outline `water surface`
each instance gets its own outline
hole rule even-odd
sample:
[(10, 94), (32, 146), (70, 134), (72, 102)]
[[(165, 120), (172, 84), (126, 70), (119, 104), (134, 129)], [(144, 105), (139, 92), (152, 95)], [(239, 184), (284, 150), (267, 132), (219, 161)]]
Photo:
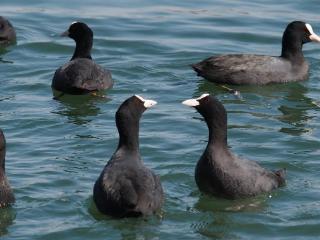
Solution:
[[(71, 1), (1, 0), (1, 15), (8, 17), (16, 28), (18, 39), (17, 45), (0, 52), (0, 126), (5, 132), (7, 139), (7, 172), (17, 200), (13, 208), (0, 210), (0, 239), (228, 239), (317, 239), (320, 234), (320, 181), (319, 177), (320, 135), (320, 97), (319, 66), (320, 45), (310, 43), (304, 46), (304, 53), (311, 66), (310, 79), (305, 82), (280, 85), (238, 87), (241, 93), (242, 100), (226, 92), (222, 88), (197, 77), (188, 65), (213, 54), (242, 52), (275, 55), (280, 55), (282, 33), (288, 22), (295, 20), (304, 20), (311, 24), (316, 32), (320, 32), (320, 6), (317, 1), (221, 1), (146, 1), (141, 0), (121, 1)], [(114, 120), (114, 115), (119, 105), (134, 93), (156, 100), (159, 104), (145, 113), (141, 121), (140, 139), (141, 151), (145, 164), (160, 175), (166, 194), (166, 200), (161, 217), (116, 220), (99, 215), (92, 201), (92, 187), (101, 170), (117, 146), (118, 136)], [(207, 142), (207, 128), (197, 112), (182, 105), (181, 101), (191, 97), (196, 97), (205, 92), (214, 94), (224, 103), (229, 115), (229, 145), (237, 155), (254, 160), (269, 169), (287, 168), (288, 178), (287, 186), (269, 194), (246, 200), (228, 201), (200, 195), (194, 181), (194, 168)], [(100, 99), (86, 96), (80, 97), (67, 96), (57, 100), (52, 100), (51, 81), (55, 69), (70, 59), (74, 48), (74, 42), (70, 39), (63, 39), (58, 36), (75, 20), (81, 20), (91, 26), (95, 34), (93, 56), (98, 63), (111, 70), (115, 81), (114, 89), (105, 93), (109, 99)]]

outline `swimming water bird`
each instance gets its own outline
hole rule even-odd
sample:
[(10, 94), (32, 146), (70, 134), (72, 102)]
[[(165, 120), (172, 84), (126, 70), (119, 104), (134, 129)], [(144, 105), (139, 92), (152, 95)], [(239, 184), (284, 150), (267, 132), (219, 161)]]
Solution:
[(282, 41), (282, 51), (281, 56), (271, 56), (247, 54), (237, 54), (221, 55), (210, 57), (198, 63), (191, 65), (198, 75), (208, 80), (216, 83), (241, 85), (244, 84), (254, 84), (261, 85), (271, 83), (281, 83), (305, 80), (308, 78), (308, 74), (309, 66), (303, 55), (302, 49), (302, 45), (311, 41), (320, 42), (320, 37), (315, 34), (310, 24), (299, 21), (295, 21), (288, 24), (283, 34)]
[(100, 176), (95, 183), (93, 193), (93, 198), (97, 208), (103, 213), (115, 217), (134, 217), (150, 215), (158, 211), (161, 207), (164, 201), (164, 195), (160, 180), (151, 170), (145, 167), (141, 158), (139, 150), (139, 121), (144, 111), (157, 103), (152, 100), (146, 100), (136, 94), (123, 102), (116, 113), (116, 123), (120, 137), (118, 146), (115, 152), (103, 170)]
[(76, 47), (73, 55), (70, 61), (56, 70), (52, 82), (52, 88), (61, 92), (64, 93), (77, 95), (90, 93), (94, 93), (98, 91), (111, 88), (113, 86), (113, 82), (110, 71), (103, 68), (92, 60), (91, 53), (93, 42), (93, 32), (85, 23), (79, 22), (75, 22), (70, 25), (69, 29), (62, 34), (62, 36), (67, 36), (73, 39), (76, 43)]
[(285, 184), (285, 170), (280, 170), (273, 172), (263, 168), (255, 162), (239, 158), (231, 152), (227, 145), (227, 114), (223, 105), (214, 97), (208, 94), (204, 94), (196, 99), (190, 99), (183, 102), (184, 105), (194, 107), (204, 118), (207, 124), (209, 131), (209, 139), (205, 150), (197, 164), (195, 172), (195, 178), (197, 185), (202, 192), (219, 197), (233, 199), (249, 197), (268, 192)]
[(2, 130), (0, 128), (0, 208), (3, 208), (14, 203), (15, 202), (15, 198), (13, 193), (11, 189), (5, 173), (5, 161), (6, 147), (6, 143), (4, 135)]
[(16, 33), (14, 28), (12, 24), (5, 18), (1, 16), (0, 17), (0, 46), (6, 46), (8, 45), (16, 42)]

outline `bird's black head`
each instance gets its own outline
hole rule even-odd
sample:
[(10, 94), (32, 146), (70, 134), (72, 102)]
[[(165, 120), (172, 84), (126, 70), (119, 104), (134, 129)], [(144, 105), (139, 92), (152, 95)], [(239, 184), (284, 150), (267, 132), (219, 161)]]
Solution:
[(85, 23), (81, 22), (73, 22), (69, 27), (69, 29), (63, 33), (62, 32), (62, 36), (67, 36), (73, 39), (77, 42), (82, 40), (85, 39), (92, 39), (93, 37), (93, 32)]
[(91, 55), (91, 51), (93, 44), (93, 33), (91, 29), (84, 23), (80, 22), (75, 22), (70, 25), (70, 26), (68, 30), (61, 34), (61, 36), (67, 36), (75, 40), (76, 44), (76, 48), (72, 57), (71, 60), (73, 60), (77, 58), (85, 58), (92, 59)]
[(158, 102), (156, 102), (152, 100), (147, 100), (138, 95), (134, 95), (123, 102), (119, 108), (116, 114), (116, 119), (120, 118), (129, 119), (127, 118), (132, 118), (139, 119), (144, 111), (148, 108), (153, 106)]
[(284, 30), (283, 38), (287, 39), (286, 40), (286, 41), (290, 41), (290, 39), (294, 40), (296, 39), (300, 41), (303, 44), (313, 41), (318, 42), (320, 42), (320, 40), (319, 36), (315, 34), (311, 25), (302, 21), (293, 21), (287, 25), (285, 32)]
[(225, 109), (221, 103), (215, 97), (208, 94), (203, 94), (198, 98), (194, 99), (190, 99), (183, 102), (184, 105), (190, 106), (196, 108), (196, 109), (205, 119), (209, 119), (216, 118), (221, 116), (226, 115), (226, 113)]
[(199, 98), (186, 100), (182, 102), (185, 105), (193, 107), (203, 116), (206, 122), (209, 129), (209, 141), (221, 142), (226, 145), (227, 137), (227, 114), (225, 109), (221, 102), (215, 97), (208, 94), (202, 94)]
[(303, 60), (302, 45), (309, 42), (313, 41), (316, 42), (320, 42), (320, 37), (316, 34), (314, 33), (313, 29), (310, 24), (300, 21), (294, 21), (290, 23), (289, 23), (286, 28), (283, 34), (282, 43), (282, 51), (281, 56), (290, 60), (297, 63), (301, 63)]
[(119, 147), (124, 146), (136, 150), (138, 149), (139, 141), (138, 137), (139, 133), (139, 121), (144, 111), (148, 108), (154, 106), (157, 102), (151, 100), (147, 100), (138, 95), (134, 95), (123, 102), (120, 106), (116, 113), (116, 122), (120, 137)]

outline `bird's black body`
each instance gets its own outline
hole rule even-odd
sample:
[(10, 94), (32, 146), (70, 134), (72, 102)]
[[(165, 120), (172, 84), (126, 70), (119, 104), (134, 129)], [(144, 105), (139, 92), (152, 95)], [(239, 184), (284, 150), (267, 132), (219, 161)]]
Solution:
[(77, 95), (85, 94), (91, 92), (95, 91), (99, 91), (111, 88), (113, 83), (111, 80), (111, 75), (110, 71), (104, 69), (99, 65), (89, 59), (83, 58), (78, 58), (65, 64), (61, 67), (55, 72), (54, 79), (52, 83), (52, 87), (56, 90), (70, 94)]
[(103, 170), (100, 176), (95, 183), (94, 188), (93, 197), (97, 207), (102, 213), (115, 217), (133, 217), (149, 215), (154, 213), (160, 209), (164, 200), (164, 195), (160, 180), (151, 170), (145, 167), (141, 159), (139, 149), (139, 121), (142, 114), (146, 110), (142, 101), (134, 96), (125, 101), (120, 107), (116, 114), (116, 121), (120, 137), (117, 149)]
[(281, 56), (270, 56), (247, 54), (239, 54), (221, 55), (210, 57), (198, 63), (192, 65), (192, 68), (197, 72), (198, 76), (201, 76), (208, 80), (216, 83), (242, 85), (243, 84), (251, 84), (262, 85), (272, 83), (282, 83), (306, 80), (308, 77), (309, 66), (303, 55), (302, 48), (303, 44), (311, 41), (310, 36), (312, 35), (304, 22), (296, 21), (289, 24), (288, 25), (283, 35), (282, 42), (282, 51)]
[(61, 92), (76, 95), (89, 93), (111, 88), (113, 85), (113, 81), (111, 76), (111, 72), (103, 68), (92, 60), (91, 52), (93, 41), (93, 32), (85, 23), (75, 22), (69, 28), (69, 30), (64, 33), (64, 36), (68, 36), (76, 41), (76, 49), (70, 61), (56, 70), (52, 82), (52, 88)]
[(222, 104), (217, 99), (212, 96), (207, 96), (197, 101), (199, 105), (195, 107), (199, 113), (203, 116), (207, 124), (209, 131), (209, 139), (205, 150), (198, 162), (196, 167), (195, 174), (196, 183), (201, 191), (215, 196), (233, 199), (254, 196), (259, 194), (268, 192), (285, 184), (284, 174), (285, 175), (284, 169), (274, 172), (262, 168), (258, 163), (236, 157), (229, 149), (227, 145), (227, 114)]
[(11, 189), (7, 178), (5, 172), (5, 161), (6, 147), (6, 143), (4, 135), (1, 129), (0, 130), (0, 208), (6, 207), (14, 203), (15, 202), (15, 198), (13, 193)]

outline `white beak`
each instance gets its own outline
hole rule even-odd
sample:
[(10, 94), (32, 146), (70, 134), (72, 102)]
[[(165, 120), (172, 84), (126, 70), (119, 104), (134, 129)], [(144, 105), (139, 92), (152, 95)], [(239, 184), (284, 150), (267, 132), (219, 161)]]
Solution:
[(200, 100), (205, 97), (209, 96), (209, 94), (207, 93), (202, 94), (200, 97), (199, 97), (195, 99), (189, 99), (182, 102), (182, 104), (185, 104), (183, 105), (194, 107), (200, 105), (199, 100)]
[(145, 100), (144, 105), (145, 108), (149, 108), (157, 104), (157, 102), (153, 100)]
[(309, 40), (316, 42), (320, 42), (320, 37), (316, 34), (315, 34), (311, 25), (310, 24), (306, 24), (306, 28), (307, 28), (310, 34), (309, 38), (311, 39)]
[(144, 104), (145, 109), (146, 108), (149, 108), (157, 104), (157, 102), (153, 100), (144, 99), (144, 98), (138, 95), (136, 95), (134, 96), (141, 100)]
[(320, 37), (318, 35), (314, 34), (313, 34), (309, 36), (310, 40), (316, 42), (320, 42)]
[(189, 99), (184, 101), (181, 103), (187, 106), (194, 107), (199, 105), (200, 103), (199, 104), (198, 100), (194, 99)]

